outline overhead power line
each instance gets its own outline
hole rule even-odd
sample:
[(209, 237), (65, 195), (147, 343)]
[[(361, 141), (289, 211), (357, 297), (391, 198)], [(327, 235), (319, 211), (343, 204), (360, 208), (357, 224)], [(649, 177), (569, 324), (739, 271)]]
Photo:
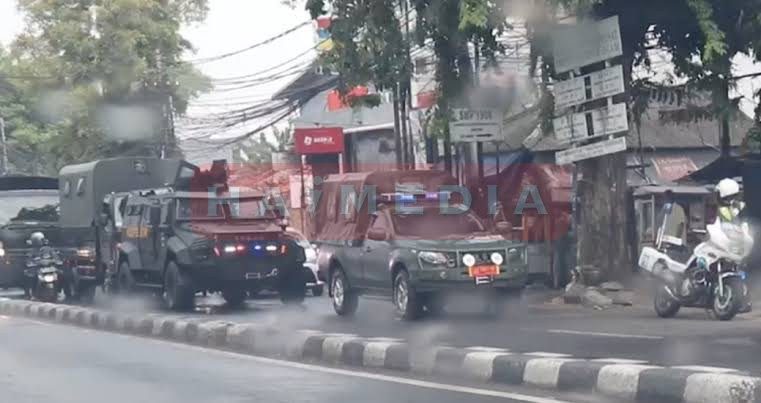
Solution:
[(195, 60), (190, 60), (191, 63), (198, 64), (203, 64), (213, 62), (235, 56), (271, 43), (288, 35), (300, 29), (305, 26), (310, 25), (312, 21), (305, 21), (279, 34), (242, 49), (234, 51), (211, 57), (197, 59)]

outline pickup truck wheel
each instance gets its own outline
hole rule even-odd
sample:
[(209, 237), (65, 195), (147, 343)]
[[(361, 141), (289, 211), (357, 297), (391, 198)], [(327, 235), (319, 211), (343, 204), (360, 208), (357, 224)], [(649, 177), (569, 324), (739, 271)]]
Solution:
[(184, 311), (193, 310), (195, 303), (195, 291), (192, 284), (192, 280), (182, 273), (177, 265), (173, 262), (168, 263), (165, 274), (163, 298), (167, 308), (177, 311)]
[(340, 316), (353, 316), (356, 312), (358, 308), (358, 295), (349, 286), (345, 273), (341, 268), (337, 268), (333, 273), (330, 280), (330, 292), (332, 304), (335, 312)]
[(416, 320), (422, 315), (423, 309), (423, 305), (420, 297), (414, 289), (410, 287), (409, 280), (409, 273), (405, 270), (400, 270), (395, 276), (393, 292), (393, 300), (398, 314), (405, 320)]
[(223, 290), (222, 294), (228, 306), (232, 308), (240, 308), (245, 302), (247, 295), (247, 290), (240, 288), (232, 288)]
[(300, 270), (294, 270), (284, 275), (280, 281), (279, 293), (281, 301), (285, 304), (294, 305), (303, 303), (306, 297), (307, 286), (306, 285), (306, 278)]

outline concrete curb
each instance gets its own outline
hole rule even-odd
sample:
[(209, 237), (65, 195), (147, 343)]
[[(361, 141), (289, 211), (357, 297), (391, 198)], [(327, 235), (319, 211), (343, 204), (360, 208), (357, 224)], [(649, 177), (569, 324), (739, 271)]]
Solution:
[(285, 333), (274, 328), (257, 324), (233, 323), (215, 320), (201, 321), (158, 315), (131, 315), (80, 307), (16, 300), (0, 300), (0, 314), (12, 315), (88, 328), (149, 337), (250, 354), (323, 364), (383, 369), (429, 375), (433, 374), (468, 380), (507, 385), (525, 385), (549, 389), (597, 393), (624, 401), (640, 401), (670, 403), (738, 403), (761, 402), (761, 379), (736, 371), (694, 367), (663, 367), (619, 360), (586, 360), (544, 353), (522, 354), (494, 348), (433, 346), (411, 348), (406, 342), (384, 338), (367, 338), (345, 334), (330, 334), (306, 330)]

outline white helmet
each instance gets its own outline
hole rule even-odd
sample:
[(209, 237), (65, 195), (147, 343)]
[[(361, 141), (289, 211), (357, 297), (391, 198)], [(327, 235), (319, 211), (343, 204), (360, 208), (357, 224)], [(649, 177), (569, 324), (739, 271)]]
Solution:
[(723, 199), (725, 198), (734, 196), (740, 193), (740, 187), (739, 183), (734, 180), (728, 178), (724, 178), (718, 183), (716, 188), (719, 194), (719, 197)]

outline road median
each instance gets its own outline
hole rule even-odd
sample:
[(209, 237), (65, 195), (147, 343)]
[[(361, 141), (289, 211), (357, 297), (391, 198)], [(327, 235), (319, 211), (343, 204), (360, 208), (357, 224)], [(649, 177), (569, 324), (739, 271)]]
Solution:
[(518, 353), (503, 349), (481, 347), (411, 346), (404, 341), (381, 338), (369, 338), (348, 334), (332, 334), (309, 330), (282, 331), (274, 327), (255, 323), (241, 323), (216, 320), (190, 320), (161, 314), (127, 314), (96, 309), (19, 300), (0, 300), (0, 314), (177, 342), (250, 354), (327, 365), (389, 370), (506, 385), (524, 385), (548, 389), (598, 393), (621, 401), (707, 403), (740, 403), (761, 402), (761, 379), (738, 371), (714, 371), (709, 368), (697, 369), (672, 368), (617, 360), (587, 360), (559, 354), (537, 353)]

